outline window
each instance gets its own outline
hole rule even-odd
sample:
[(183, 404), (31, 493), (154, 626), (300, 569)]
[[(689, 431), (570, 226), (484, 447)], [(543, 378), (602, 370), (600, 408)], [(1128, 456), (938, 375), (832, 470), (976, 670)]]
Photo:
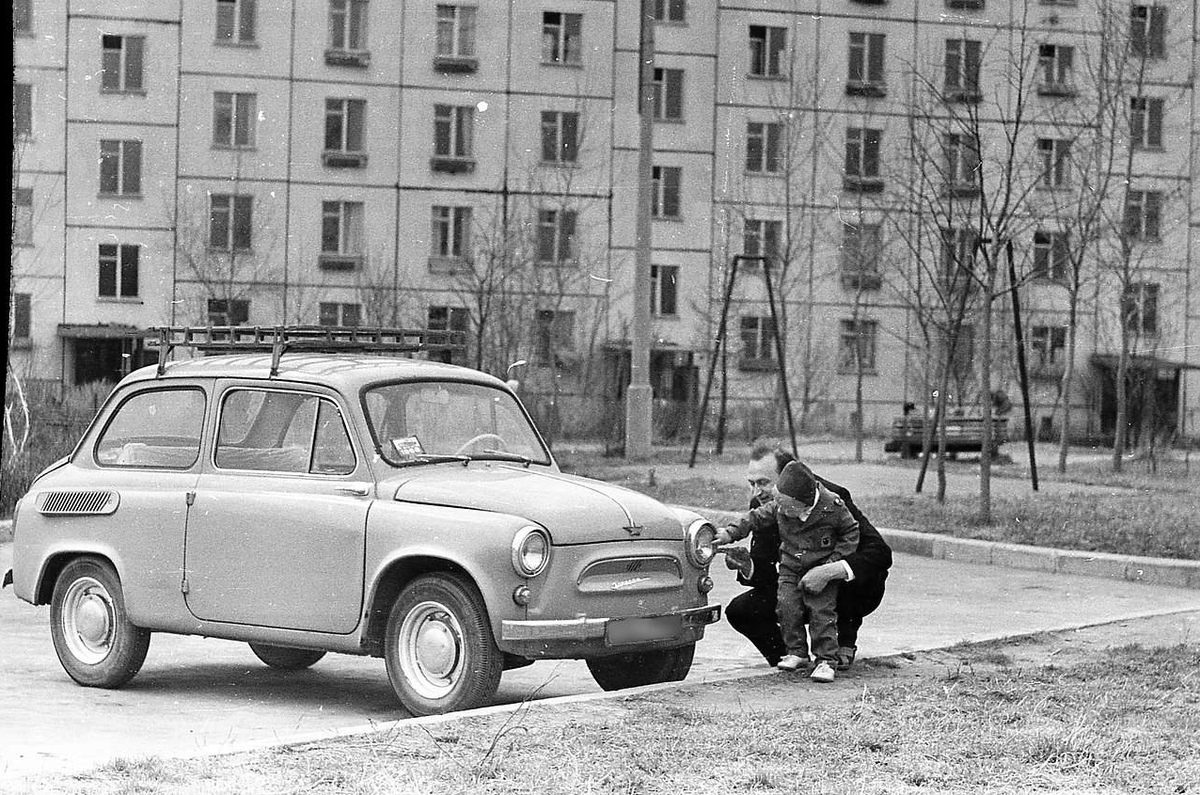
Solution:
[(1044, 374), (1051, 373), (1060, 369), (1064, 362), (1067, 328), (1058, 326), (1033, 325), (1030, 330), (1030, 365), (1035, 374), (1039, 373)]
[(136, 36), (102, 35), (102, 71), (101, 90), (107, 92), (140, 92), (144, 88), (143, 79), (144, 37)]
[(363, 227), (364, 205), (360, 202), (336, 201), (323, 201), (322, 206), (322, 222), (321, 251), (319, 259), (320, 267), (324, 270), (352, 270), (361, 265), (364, 248), (364, 231)]
[(221, 43), (251, 43), (255, 41), (256, 29), (256, 0), (217, 0), (217, 13), (216, 42)]
[(28, 340), (31, 335), (31, 293), (13, 293), (13, 316), (11, 329), (14, 340)]
[(12, 19), (14, 32), (27, 34), (32, 32), (32, 17), (31, 0), (14, 0), (13, 7), (13, 15)]
[[(459, 341), (466, 339), (470, 326), (470, 318), (468, 310), (463, 307), (437, 306), (430, 305), (427, 311), (427, 329), (434, 331), (443, 331), (458, 332), (456, 336)], [(453, 364), (466, 364), (467, 350), (463, 347), (430, 352), (431, 359)]]
[(355, 303), (319, 302), (319, 325), (324, 326), (357, 327), (361, 325), (361, 304)]
[(221, 147), (254, 148), (256, 133), (256, 94), (248, 93), (214, 92), (213, 129), (213, 145)]
[(686, 0), (654, 0), (653, 16), (656, 21), (662, 21), (682, 23), (685, 22), (686, 8)]
[(977, 285), (974, 274), (975, 270), (976, 234), (974, 230), (961, 227), (944, 227), (942, 231), (941, 251), (942, 283), (938, 289), (943, 301), (953, 308), (975, 292)]
[(98, 262), (98, 295), (102, 297), (118, 298), (136, 298), (138, 293), (139, 245), (100, 244)]
[(945, 42), (945, 71), (944, 92), (947, 101), (977, 101), (980, 97), (980, 88), (981, 42), (976, 40), (952, 39)]
[(32, 136), (32, 84), (13, 82), (13, 112), (14, 134), (19, 138), (28, 138)]
[(1039, 138), (1037, 143), (1040, 172), (1039, 182), (1041, 186), (1050, 188), (1067, 186), (1070, 180), (1070, 164), (1071, 142), (1067, 140)]
[(1069, 233), (1039, 230), (1034, 233), (1034, 259), (1032, 276), (1036, 279), (1064, 282), (1068, 279), (1071, 270), (1070, 255), (1070, 238)]
[(134, 197), (140, 195), (141, 153), (142, 145), (140, 141), (126, 140), (100, 140), (100, 195)]
[(543, 209), (538, 211), (538, 262), (545, 264), (561, 264), (573, 261), (576, 256), (576, 212), (572, 210), (551, 210)]
[(542, 161), (548, 163), (563, 164), (576, 163), (578, 154), (579, 116), (578, 112), (544, 111), (541, 114), (541, 127)]
[(867, 128), (848, 128), (846, 133), (845, 174), (844, 186), (851, 189), (882, 189), (882, 182), (879, 178), (879, 160), (881, 131)]
[(437, 104), (434, 108), (434, 153), (433, 166), (435, 170), (453, 173), (473, 170), (474, 164), (472, 159), (474, 106), (454, 106)]
[(681, 167), (652, 166), (652, 202), (651, 213), (653, 217), (677, 219), (680, 215)]
[(368, 4), (367, 0), (330, 0), (329, 11), (329, 45), (331, 49), (347, 51), (361, 51), (367, 49), (367, 34)]
[(1127, 285), (1123, 293), (1121, 305), (1123, 322), (1126, 330), (1134, 333), (1153, 335), (1158, 333), (1157, 321), (1160, 286), (1156, 283), (1139, 282)]
[[(777, 220), (745, 219), (743, 235), (743, 255), (752, 256), (779, 257), (782, 222)], [(761, 266), (760, 262), (752, 261), (746, 264), (754, 266)]]
[(205, 393), (197, 388), (154, 388), (131, 396), (118, 407), (97, 442), (94, 451), (96, 463), (102, 466), (134, 466), (176, 469), (189, 469), (198, 459), (205, 409)]
[(542, 63), (580, 65), (582, 58), (582, 43), (581, 38), (582, 14), (545, 11), (543, 15), (542, 36)]
[(472, 208), (464, 206), (433, 206), (432, 211), (432, 254), (433, 258), (463, 260), (469, 259)]
[(14, 244), (20, 246), (30, 246), (33, 242), (33, 191), (29, 188), (13, 188), (13, 227), (12, 232)]
[(677, 285), (679, 273), (679, 266), (673, 266), (651, 265), (651, 311), (654, 316), (674, 316), (678, 315), (677, 300)]
[(682, 120), (682, 113), (683, 69), (654, 68), (653, 73), (654, 105), (654, 119), (659, 120)]
[(786, 47), (786, 28), (757, 25), (749, 25), (750, 74), (759, 77), (781, 77), (782, 56)]
[(226, 251), (246, 251), (252, 247), (252, 213), (253, 199), (252, 195), (228, 194), (210, 194), (210, 238), (209, 245), (211, 249)]
[(858, 372), (860, 367), (863, 372), (874, 372), (876, 368), (876, 356), (877, 322), (872, 320), (841, 320), (840, 325), (838, 360), (838, 372)]
[(1130, 190), (1127, 195), (1124, 222), (1125, 232), (1128, 237), (1134, 240), (1152, 241), (1159, 239), (1162, 200), (1161, 193), (1156, 191)]
[(774, 369), (776, 360), (775, 339), (775, 322), (770, 316), (741, 316), (740, 321), (740, 331), (742, 350), (742, 356), (738, 366), (742, 369)]
[(1054, 95), (1066, 95), (1074, 93), (1073, 61), (1074, 47), (1050, 44), (1044, 44), (1039, 46), (1039, 70), (1038, 74), (1039, 84), (1038, 89), (1040, 93)]
[(854, 94), (882, 95), (882, 88), (884, 84), (884, 56), (885, 34), (850, 32), (849, 37), (849, 68), (847, 93)]
[(850, 289), (878, 289), (881, 285), (879, 266), (882, 254), (882, 232), (879, 224), (844, 224), (841, 254), (841, 279), (843, 287)]
[(439, 70), (449, 72), (470, 72), (476, 69), (475, 50), (476, 20), (476, 8), (472, 6), (463, 6), (448, 4), (439, 4), (436, 9), (437, 28), (436, 33), (435, 65)]
[(246, 299), (208, 299), (207, 306), (208, 324), (216, 326), (241, 325), (246, 324), (249, 319), (250, 300)]
[(752, 122), (747, 122), (747, 149), (746, 170), (751, 173), (778, 173), (780, 169), (780, 160), (779, 155), (781, 131), (781, 124), (777, 123)]
[[(327, 153), (344, 153), (350, 155), (362, 155), (365, 151), (365, 123), (366, 101), (361, 99), (326, 98), (325, 103), (325, 127), (324, 148)], [(325, 161), (327, 165), (342, 165), (341, 161), (332, 161), (327, 157)], [(355, 165), (360, 165), (359, 161), (355, 161)]]
[(1135, 56), (1150, 58), (1165, 58), (1165, 39), (1167, 8), (1159, 5), (1136, 4), (1131, 6), (1130, 29), (1130, 49)]
[(282, 472), (300, 474), (344, 475), (352, 473), (356, 466), (356, 458), (344, 422), (335, 403), (312, 395), (279, 391), (239, 389), (229, 391), (223, 402), (215, 449), (215, 463), (220, 469)]
[(1137, 148), (1159, 149), (1163, 147), (1162, 128), (1164, 105), (1164, 100), (1160, 98), (1134, 97), (1131, 100), (1131, 144)]
[(946, 158), (946, 173), (949, 189), (957, 194), (978, 192), (980, 181), (979, 169), (980, 163), (978, 140), (974, 136), (952, 133), (945, 135), (943, 141)]
[(574, 326), (574, 312), (561, 310), (539, 310), (536, 315), (536, 346), (537, 357), (540, 361), (557, 365), (561, 364), (556, 352), (574, 350), (573, 330)]

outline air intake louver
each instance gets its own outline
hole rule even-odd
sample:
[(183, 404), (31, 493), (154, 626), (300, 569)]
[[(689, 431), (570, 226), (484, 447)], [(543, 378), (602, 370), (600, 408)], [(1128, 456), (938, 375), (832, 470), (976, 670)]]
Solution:
[(60, 491), (56, 492), (44, 492), (38, 496), (38, 511), (45, 515), (81, 515), (110, 514), (115, 511), (119, 503), (118, 493), (112, 491)]

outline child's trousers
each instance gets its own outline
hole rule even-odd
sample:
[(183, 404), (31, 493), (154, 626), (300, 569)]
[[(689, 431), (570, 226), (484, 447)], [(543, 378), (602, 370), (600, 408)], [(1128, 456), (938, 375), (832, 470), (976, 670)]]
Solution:
[[(799, 582), (805, 572), (780, 566), (777, 602), (777, 615), (788, 654), (794, 654), (807, 659), (810, 641), (812, 654), (816, 660), (834, 661), (837, 655), (838, 641), (836, 604), (839, 591), (839, 582), (832, 582), (818, 593), (810, 593), (799, 586)], [(805, 636), (805, 624), (808, 628), (808, 643)]]

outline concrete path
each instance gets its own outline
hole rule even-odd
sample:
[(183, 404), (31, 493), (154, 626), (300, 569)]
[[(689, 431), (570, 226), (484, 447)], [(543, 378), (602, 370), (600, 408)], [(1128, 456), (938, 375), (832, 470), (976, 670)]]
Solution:
[[(57, 662), (49, 637), (48, 610), (17, 601), (9, 588), (0, 595), (0, 790), (34, 773), (67, 771), (91, 767), (117, 757), (219, 753), (355, 731), (406, 717), (395, 704), (381, 660), (331, 655), (307, 672), (284, 674), (262, 666), (243, 643), (155, 635), (144, 670), (124, 689), (113, 691), (82, 688), (70, 681)], [(864, 657), (942, 647), (956, 643), (1082, 626), (1150, 615), (1180, 614), (1178, 637), (1163, 638), (1165, 644), (1200, 637), (1200, 591), (976, 565), (899, 554), (891, 575), (885, 604), (869, 619), (859, 643)], [(520, 701), (536, 690), (537, 699), (599, 693), (582, 662), (544, 662), (504, 675), (498, 702)], [(724, 621), (712, 627), (699, 648), (688, 682), (702, 682), (771, 671)], [(719, 585), (712, 600), (724, 603), (741, 590), (723, 568), (716, 570)], [(0, 572), (9, 564), (11, 545), (0, 545)], [(1121, 643), (1119, 626), (1114, 626), (1114, 644)]]

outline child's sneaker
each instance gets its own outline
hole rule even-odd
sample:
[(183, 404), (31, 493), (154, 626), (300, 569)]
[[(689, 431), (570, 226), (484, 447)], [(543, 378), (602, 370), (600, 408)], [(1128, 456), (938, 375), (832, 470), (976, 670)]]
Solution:
[(828, 661), (822, 660), (817, 663), (810, 676), (813, 681), (823, 683), (830, 683), (834, 681), (835, 677), (835, 673), (833, 668)]
[(798, 655), (788, 654), (780, 659), (776, 666), (779, 670), (787, 672), (795, 671), (801, 667), (807, 661)]
[(854, 662), (856, 654), (856, 647), (852, 646), (843, 646), (838, 648), (836, 655), (836, 670), (841, 671), (848, 670)]

